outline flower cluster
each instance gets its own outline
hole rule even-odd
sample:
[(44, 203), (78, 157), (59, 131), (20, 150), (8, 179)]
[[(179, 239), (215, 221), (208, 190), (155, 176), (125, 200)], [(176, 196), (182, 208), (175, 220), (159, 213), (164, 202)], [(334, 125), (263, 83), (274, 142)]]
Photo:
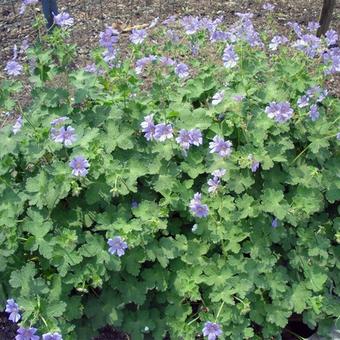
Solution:
[(326, 98), (327, 94), (327, 90), (322, 90), (320, 86), (314, 86), (310, 88), (309, 88), (304, 95), (299, 98), (297, 102), (298, 107), (303, 108), (309, 106), (309, 117), (310, 117), (312, 121), (316, 121), (319, 117), (318, 105), (317, 104), (321, 102)]
[[(31, 327), (27, 328), (21, 327), (17, 329), (17, 336), (16, 334), (15, 340), (39, 340), (40, 338), (37, 334), (36, 336), (37, 329), (33, 327)], [(47, 333), (42, 335), (42, 340), (63, 340), (62, 335), (59, 333), (55, 332), (53, 333)]]
[(269, 45), (269, 49), (276, 51), (279, 45), (286, 44), (288, 42), (288, 38), (284, 36), (278, 36), (278, 35), (273, 37)]
[(171, 124), (166, 124), (162, 123), (155, 125), (153, 119), (153, 115), (149, 115), (144, 118), (144, 120), (141, 124), (142, 130), (145, 134), (145, 137), (148, 141), (153, 140), (160, 141), (162, 142), (173, 137), (173, 130)]
[(74, 24), (74, 20), (70, 15), (70, 14), (66, 12), (62, 12), (57, 15), (54, 16), (54, 23), (62, 28), (66, 28), (71, 26)]
[(215, 170), (212, 174), (213, 177), (209, 179), (207, 183), (209, 187), (208, 188), (208, 192), (211, 193), (215, 193), (218, 189), (221, 183), (221, 178), (225, 175), (226, 171), (226, 170), (222, 168), (222, 169)]
[(77, 138), (76, 139), (75, 129), (70, 126), (66, 127), (64, 126), (60, 126), (69, 118), (67, 117), (59, 117), (50, 123), (52, 127), (50, 132), (51, 134), (51, 139), (56, 142), (64, 144), (64, 146), (70, 146), (75, 142)]
[(100, 32), (99, 37), (99, 45), (105, 49), (102, 55), (105, 62), (111, 67), (115, 66), (116, 64), (117, 53), (116, 44), (118, 43), (119, 37), (119, 31), (110, 27), (107, 27), (104, 31)]
[(339, 47), (335, 47), (330, 49), (323, 54), (323, 60), (327, 67), (325, 70), (325, 74), (334, 74), (340, 72), (340, 49)]
[(27, 6), (37, 4), (39, 0), (23, 0), (19, 10), (19, 14), (22, 15), (23, 15), (25, 11)]
[(125, 253), (125, 251), (128, 247), (127, 243), (123, 241), (123, 239), (119, 236), (117, 236), (112, 239), (110, 238), (107, 242), (107, 243), (109, 246), (109, 251), (111, 254), (115, 254), (120, 257), (124, 255)]
[(102, 32), (100, 32), (99, 37), (100, 38), (99, 41), (100, 46), (110, 50), (111, 49), (116, 45), (119, 39), (119, 32), (116, 30), (110, 27), (108, 27)]
[(199, 218), (202, 218), (208, 216), (209, 210), (208, 206), (206, 204), (202, 204), (201, 199), (201, 193), (197, 193), (193, 196), (195, 197), (190, 201), (189, 207), (193, 215)]
[(256, 31), (252, 21), (253, 15), (252, 13), (236, 13), (236, 14), (240, 19), (240, 20), (235, 26), (230, 29), (230, 33), (232, 33), (237, 39), (245, 41), (252, 47), (262, 47), (264, 46), (262, 41), (261, 40), (260, 36), (257, 31)]
[(192, 145), (198, 146), (202, 144), (202, 134), (200, 130), (198, 129), (193, 129), (189, 130), (181, 129), (177, 138), (176, 139), (177, 143), (185, 150), (189, 150), (191, 144)]
[(266, 112), (268, 117), (274, 119), (275, 119), (276, 122), (281, 123), (287, 122), (288, 120), (292, 118), (293, 114), (293, 110), (290, 106), (289, 102), (281, 102), (279, 103), (273, 102), (268, 106), (266, 107), (265, 112)]
[(299, 38), (292, 46), (298, 49), (305, 53), (308, 57), (313, 58), (318, 54), (321, 52), (321, 39), (310, 33), (308, 33), (300, 36), (300, 40)]
[(214, 32), (222, 21), (222, 17), (220, 17), (214, 20), (211, 19), (206, 17), (200, 18), (196, 16), (186, 16), (182, 18), (181, 23), (187, 35), (192, 35), (198, 32), (198, 31), (206, 29), (207, 30), (211, 33)]
[(175, 68), (175, 74), (180, 78), (185, 78), (189, 76), (189, 68), (186, 64), (182, 63), (178, 63), (178, 64), (172, 59), (166, 56), (161, 56), (149, 55), (149, 56), (138, 59), (135, 64), (135, 70), (137, 74), (141, 74), (148, 65), (152, 63), (159, 62), (161, 65), (166, 66), (174, 66)]
[(139, 29), (141, 30), (135, 29), (133, 29), (131, 34), (129, 38), (132, 43), (137, 45), (138, 44), (142, 44), (145, 39), (147, 36), (147, 31), (144, 29)]

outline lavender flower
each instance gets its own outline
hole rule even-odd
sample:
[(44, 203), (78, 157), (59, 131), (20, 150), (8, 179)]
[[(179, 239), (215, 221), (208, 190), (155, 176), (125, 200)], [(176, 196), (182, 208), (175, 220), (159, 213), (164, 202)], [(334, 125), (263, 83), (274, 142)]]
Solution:
[(246, 21), (246, 22), (252, 19), (254, 15), (253, 13), (244, 13), (236, 12), (235, 15), (239, 17), (242, 21)]
[(19, 14), (22, 15), (23, 15), (26, 9), (26, 5), (23, 3), (22, 3), (19, 9)]
[(232, 27), (231, 31), (237, 38), (245, 41), (248, 42), (251, 47), (255, 47), (258, 46), (262, 47), (263, 45), (259, 35), (256, 31), (251, 20), (252, 16), (254, 15), (250, 13), (237, 13), (235, 14), (241, 18), (241, 22), (237, 23), (236, 27)]
[(7, 302), (5, 312), (10, 313), (9, 317), (8, 319), (16, 323), (20, 320), (21, 316), (19, 312), (19, 307), (17, 303), (15, 303), (14, 299), (8, 299)]
[(200, 193), (196, 193), (194, 196), (194, 197), (190, 202), (189, 206), (193, 215), (199, 218), (205, 217), (208, 215), (209, 211), (209, 209), (207, 205), (206, 204), (202, 204), (201, 199), (201, 195)]
[(309, 115), (310, 119), (314, 122), (315, 121), (319, 118), (320, 114), (318, 110), (318, 106), (315, 104), (310, 107)]
[(236, 95), (232, 97), (234, 98), (233, 99), (238, 102), (240, 102), (246, 97), (243, 95)]
[(16, 121), (12, 128), (12, 130), (13, 134), (17, 134), (21, 129), (23, 125), (23, 121), (22, 116), (19, 116)]
[(65, 121), (69, 119), (67, 116), (61, 116), (63, 117), (59, 117), (55, 119), (53, 121), (52, 120), (50, 124), (52, 127), (56, 127), (62, 125)]
[(66, 12), (62, 12), (57, 15), (54, 16), (54, 20), (55, 24), (63, 28), (69, 27), (73, 25), (74, 23), (74, 19), (69, 15), (70, 14)]
[(37, 329), (32, 327), (28, 328), (26, 328), (20, 327), (17, 331), (18, 335), (16, 335), (15, 339), (18, 340), (39, 340), (40, 337), (37, 335), (35, 335)]
[(305, 34), (300, 36), (300, 39), (296, 41), (293, 45), (293, 47), (297, 48), (299, 50), (303, 51), (308, 57), (313, 58), (315, 57), (319, 50), (321, 45), (321, 40), (313, 34)]
[(248, 155), (248, 160), (252, 161), (251, 162), (251, 170), (253, 173), (257, 171), (260, 165), (260, 162), (256, 161), (253, 155), (251, 154)]
[(209, 187), (208, 190), (209, 193), (215, 193), (218, 189), (221, 182), (219, 178), (219, 177), (214, 176), (216, 177), (214, 177), (210, 179), (209, 179), (207, 183)]
[(207, 17), (205, 17), (200, 20), (200, 28), (204, 30), (208, 30), (211, 33), (216, 30), (217, 26), (222, 22), (223, 18), (224, 17), (220, 17), (214, 20), (214, 21)]
[(186, 16), (181, 20), (181, 23), (185, 30), (186, 34), (191, 35), (196, 33), (200, 28), (200, 21), (198, 17)]
[(213, 140), (214, 141), (209, 143), (210, 153), (216, 153), (220, 155), (222, 157), (230, 156), (230, 155), (232, 151), (232, 142), (228, 140), (226, 141), (224, 141), (224, 139), (216, 135), (213, 139)]
[(323, 54), (323, 59), (324, 63), (328, 64), (328, 68), (325, 71), (326, 74), (334, 74), (338, 72), (340, 72), (340, 48), (332, 48), (327, 51), (327, 52)]
[(168, 57), (164, 56), (163, 56), (159, 58), (159, 62), (165, 66), (173, 66), (177, 63), (174, 60)]
[(97, 71), (97, 67), (95, 63), (90, 63), (92, 64), (88, 64), (84, 67), (84, 71), (90, 73), (97, 73), (98, 69)]
[(312, 33), (316, 33), (317, 30), (320, 26), (321, 25), (317, 22), (312, 22), (314, 21), (310, 22), (309, 22), (307, 26), (307, 30), (311, 32)]
[(189, 76), (189, 69), (187, 65), (183, 63), (180, 63), (176, 66), (175, 71), (176, 75), (180, 78), (185, 78)]
[(133, 208), (133, 209), (138, 207), (139, 204), (137, 200), (132, 200), (131, 203), (131, 208)]
[(55, 142), (64, 144), (66, 146), (71, 146), (76, 140), (75, 129), (70, 126), (68, 126), (65, 130), (65, 127), (62, 127), (58, 130), (57, 130), (53, 128), (51, 130), (51, 137)]
[(117, 236), (112, 239), (110, 238), (107, 242), (107, 243), (109, 246), (109, 252), (112, 254), (118, 254), (116, 255), (120, 257), (123, 256), (125, 253), (125, 249), (129, 248), (128, 247), (127, 243), (123, 241), (123, 239), (119, 236)]
[(152, 55), (151, 55), (147, 57), (144, 57), (136, 61), (136, 63), (135, 70), (137, 74), (140, 74), (148, 64), (153, 62), (157, 60), (157, 57)]
[(77, 176), (77, 177), (81, 176), (83, 177), (87, 175), (89, 166), (90, 166), (88, 161), (82, 156), (75, 156), (69, 163), (69, 165), (72, 169), (72, 175)]
[(180, 39), (180, 38), (176, 32), (172, 30), (169, 29), (166, 33), (167, 37), (174, 43), (178, 43)]
[(20, 48), (20, 53), (24, 53), (29, 47), (29, 41), (27, 38), (23, 40)]
[(333, 45), (337, 43), (338, 37), (338, 35), (336, 31), (334, 30), (328, 30), (325, 34), (327, 44), (329, 45)]
[(298, 107), (302, 108), (308, 106), (309, 102), (309, 98), (310, 99), (308, 95), (304, 95), (300, 97), (297, 102)]
[(197, 54), (198, 56), (199, 50), (199, 44), (195, 43), (197, 44), (191, 44), (191, 51), (192, 55), (196, 56)]
[(155, 127), (153, 119), (153, 115), (149, 115), (145, 117), (143, 122), (141, 123), (142, 131), (143, 132), (145, 133), (145, 138), (149, 141), (154, 139), (155, 131)]
[(182, 129), (179, 131), (179, 135), (176, 139), (177, 143), (179, 143), (181, 147), (185, 150), (188, 150), (190, 147), (191, 142), (190, 135), (189, 131), (184, 129)]
[(139, 30), (135, 29), (133, 29), (131, 34), (129, 38), (132, 43), (135, 44), (140, 44), (144, 41), (147, 36), (147, 31), (144, 29)]
[(230, 34), (227, 33), (220, 30), (216, 30), (212, 32), (210, 36), (210, 40), (211, 42), (226, 41), (230, 38)]
[(208, 336), (208, 340), (214, 340), (218, 338), (223, 333), (219, 324), (211, 322), (206, 322), (202, 331), (204, 336)]
[(181, 146), (184, 150), (188, 150), (190, 147), (190, 145), (194, 145), (198, 146), (203, 143), (202, 142), (202, 135), (200, 130), (196, 129), (191, 129), (190, 131), (183, 129), (179, 130), (179, 135), (176, 139), (176, 140)]
[(104, 31), (99, 34), (99, 42), (100, 46), (104, 47), (108, 49), (112, 49), (114, 44), (115, 45), (118, 41), (119, 37), (119, 33), (117, 30), (110, 28), (112, 27), (107, 27)]
[(30, 5), (32, 5), (38, 3), (38, 0), (23, 0), (20, 8), (19, 13), (20, 15), (24, 14), (25, 11), (27, 6)]
[(220, 178), (224, 176), (226, 172), (226, 169), (222, 168), (220, 169), (218, 169), (212, 172), (212, 174), (215, 178), (216, 177)]
[(226, 68), (232, 68), (236, 66), (239, 58), (234, 49), (232, 45), (227, 45), (224, 51), (222, 59)]
[(323, 89), (319, 86), (313, 86), (306, 91), (306, 95), (310, 98), (314, 98), (316, 101), (317, 102), (322, 102), (326, 97), (328, 93), (328, 91)]
[(278, 226), (278, 222), (279, 222), (277, 218), (275, 218), (273, 219), (271, 224), (273, 228), (279, 227)]
[(23, 3), (26, 5), (31, 5), (36, 4), (40, 1), (36, 0), (23, 0)]
[(193, 145), (197, 146), (201, 145), (203, 141), (202, 138), (202, 134), (200, 130), (198, 129), (192, 129), (189, 131), (190, 139), (190, 143)]
[(176, 17), (178, 16), (174, 15), (172, 15), (170, 16), (163, 21), (162, 24), (167, 25), (172, 24), (170, 23), (175, 23), (176, 21)]
[(222, 90), (218, 92), (213, 96), (212, 101), (212, 105), (215, 106), (219, 104), (224, 98), (224, 92), (226, 91)]
[(173, 136), (173, 129), (171, 124), (167, 124), (162, 123), (158, 124), (155, 127), (154, 139), (161, 142), (165, 141), (167, 139), (171, 139)]
[(6, 65), (5, 70), (9, 76), (17, 76), (21, 74), (23, 69), (23, 67), (21, 64), (14, 60), (9, 60)]
[(107, 63), (111, 63), (113, 61), (117, 58), (117, 50), (113, 48), (108, 48), (110, 49), (105, 50), (102, 55), (105, 62)]
[(302, 31), (301, 27), (298, 23), (294, 22), (288, 22), (287, 25), (292, 28), (298, 37), (300, 37), (302, 35)]
[(274, 51), (276, 51), (279, 45), (284, 44), (288, 42), (288, 39), (284, 36), (274, 36), (271, 41), (269, 45), (269, 48)]
[(263, 9), (269, 11), (269, 12), (273, 11), (275, 7), (274, 5), (269, 3), (265, 3), (262, 7)]
[(287, 121), (291, 118), (293, 114), (293, 110), (290, 106), (289, 102), (279, 102), (281, 103), (272, 102), (270, 105), (266, 107), (265, 112), (266, 112), (268, 117), (274, 119), (275, 119), (275, 121), (279, 123), (283, 123)]
[(55, 332), (56, 333), (47, 333), (42, 335), (42, 340), (63, 340), (62, 337), (63, 336), (59, 333)]

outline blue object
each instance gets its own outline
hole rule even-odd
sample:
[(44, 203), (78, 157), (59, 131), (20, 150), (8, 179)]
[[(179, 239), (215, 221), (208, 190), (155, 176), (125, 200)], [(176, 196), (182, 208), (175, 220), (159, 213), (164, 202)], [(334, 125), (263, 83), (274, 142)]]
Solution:
[(41, 0), (42, 4), (43, 12), (47, 22), (46, 26), (48, 30), (49, 29), (53, 26), (54, 20), (54, 15), (57, 15), (58, 13), (57, 3), (56, 0)]

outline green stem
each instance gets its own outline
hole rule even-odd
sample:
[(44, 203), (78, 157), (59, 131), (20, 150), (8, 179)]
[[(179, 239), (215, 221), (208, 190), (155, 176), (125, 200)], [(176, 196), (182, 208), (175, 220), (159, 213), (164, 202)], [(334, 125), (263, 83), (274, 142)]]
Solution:
[(197, 317), (189, 322), (188, 325), (188, 326), (200, 318), (200, 316)]
[(225, 303), (225, 301), (223, 301), (218, 311), (215, 322), (217, 322), (218, 319), (223, 307)]

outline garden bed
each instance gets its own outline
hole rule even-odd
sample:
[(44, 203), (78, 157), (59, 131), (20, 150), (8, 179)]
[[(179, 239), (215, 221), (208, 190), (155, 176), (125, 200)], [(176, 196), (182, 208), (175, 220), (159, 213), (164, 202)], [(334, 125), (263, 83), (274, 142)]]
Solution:
[[(340, 184), (337, 174), (340, 137), (340, 101), (324, 86), (338, 70), (337, 33), (333, 30), (319, 40), (315, 35), (318, 23), (291, 24), (283, 31), (276, 21), (274, 7), (267, 4), (260, 15), (236, 12), (228, 19), (191, 16), (154, 21), (145, 26), (131, 27), (130, 23), (116, 23), (119, 32), (108, 26), (98, 35), (90, 57), (88, 52), (78, 56), (70, 29), (73, 19), (66, 13), (57, 17), (55, 29), (15, 55), (6, 64), (7, 77), (0, 88), (0, 104), (3, 111), (16, 113), (0, 131), (0, 192), (3, 199), (0, 203), (0, 269), (3, 279), (0, 292), (10, 318), (19, 324), (18, 333), (40, 334), (49, 339), (163, 339), (274, 339), (279, 333), (286, 339), (313, 334), (328, 335), (339, 314), (337, 247), (340, 242), (339, 208)], [(33, 90), (23, 105), (22, 84)], [(42, 30), (42, 21), (37, 19), (35, 25)], [(253, 22), (264, 25), (258, 31)]]

